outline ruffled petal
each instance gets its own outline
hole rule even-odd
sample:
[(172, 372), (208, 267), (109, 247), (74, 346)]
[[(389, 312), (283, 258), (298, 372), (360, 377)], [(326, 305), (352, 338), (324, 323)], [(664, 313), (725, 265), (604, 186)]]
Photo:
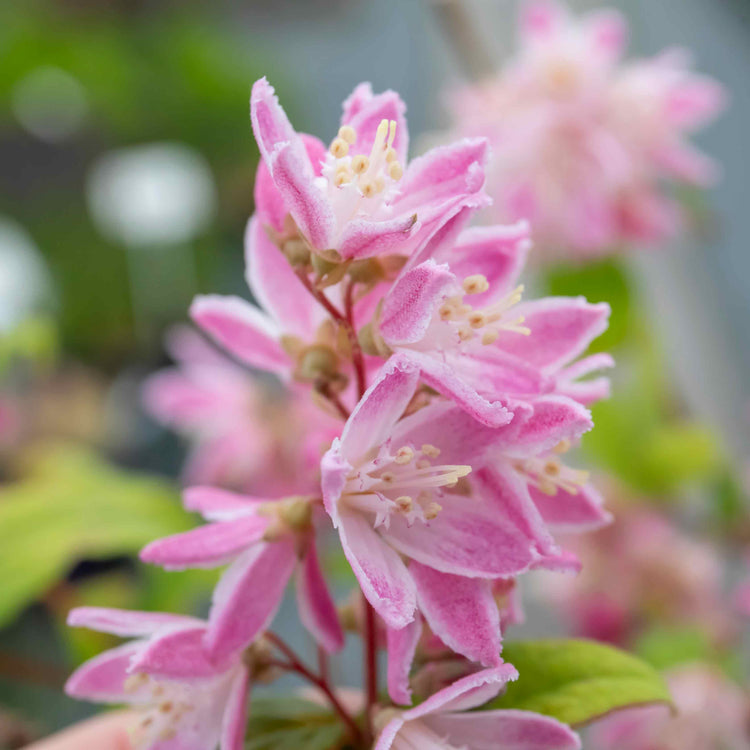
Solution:
[(206, 650), (212, 659), (219, 661), (247, 646), (272, 620), (281, 602), (287, 583), (293, 572), (297, 560), (292, 539), (283, 539), (272, 543), (259, 543), (243, 554), (231, 565), (223, 575), (214, 591), (208, 629), (204, 641)]
[(344, 552), (359, 582), (365, 596), (389, 627), (400, 630), (413, 620), (416, 607), (416, 593), (414, 583), (398, 553), (391, 549), (373, 529), (367, 520), (358, 513), (342, 512), (340, 516), (339, 532)]
[(251, 119), (254, 133), (262, 155), (275, 185), (302, 234), (318, 249), (328, 249), (335, 226), (335, 218), (331, 207), (324, 194), (315, 183), (316, 174), (302, 139), (294, 130), (280, 105), (273, 89), (263, 77), (254, 84), (251, 96)]
[(344, 636), (334, 602), (321, 569), (314, 542), (311, 541), (306, 554), (298, 568), (296, 581), (297, 605), (301, 621), (319, 645), (329, 653), (335, 653), (344, 647)]
[(389, 696), (396, 704), (407, 705), (412, 702), (412, 695), (409, 683), (409, 675), (416, 650), (422, 631), (422, 620), (418, 617), (403, 628), (397, 630), (392, 628), (387, 628), (387, 650), (388, 654), (387, 673), (387, 683)]
[(487, 667), (500, 665), (501, 635), (499, 611), (493, 595), (491, 582), (483, 579), (474, 579), (442, 573), (412, 561), (410, 571), (416, 583), (419, 608), (433, 633), (450, 649), (472, 661), (478, 662)]
[(529, 489), (530, 495), (546, 524), (555, 530), (567, 532), (578, 532), (594, 530), (610, 523), (612, 519), (611, 514), (604, 509), (604, 497), (590, 484), (585, 484), (574, 494), (559, 488), (555, 495), (549, 496), (531, 485)]
[(355, 259), (389, 254), (409, 252), (403, 247), (418, 228), (418, 217), (416, 212), (403, 212), (392, 218), (383, 220), (373, 220), (366, 218), (354, 218), (346, 223), (336, 248), (342, 257)]
[(197, 296), (190, 307), (190, 314), (195, 323), (223, 348), (243, 362), (254, 367), (281, 375), (288, 375), (291, 366), (290, 359), (279, 343), (281, 332), (276, 324), (266, 315), (256, 307), (238, 297), (214, 295)]
[(269, 517), (251, 515), (230, 520), (207, 524), (190, 531), (157, 540), (147, 545), (140, 553), (140, 558), (145, 562), (158, 565), (168, 570), (183, 570), (187, 568), (212, 568), (226, 563), (249, 546), (261, 540), (270, 523)]

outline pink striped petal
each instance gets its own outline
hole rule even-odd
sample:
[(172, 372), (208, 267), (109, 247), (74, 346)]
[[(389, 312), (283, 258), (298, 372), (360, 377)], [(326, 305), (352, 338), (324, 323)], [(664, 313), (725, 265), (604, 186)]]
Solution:
[(227, 521), (206, 524), (190, 531), (157, 540), (147, 545), (140, 553), (140, 558), (145, 562), (161, 566), (167, 570), (183, 570), (187, 568), (212, 568), (226, 563), (245, 549), (261, 540), (270, 523), (269, 517), (251, 515)]
[(556, 494), (551, 496), (543, 493), (535, 487), (529, 486), (530, 495), (546, 524), (556, 530), (570, 532), (577, 532), (593, 530), (601, 527), (611, 522), (613, 516), (604, 509), (604, 499), (598, 491), (590, 484), (586, 484), (573, 494), (559, 488)]
[(303, 235), (318, 249), (329, 248), (335, 225), (333, 211), (324, 194), (315, 183), (315, 169), (311, 163), (305, 145), (300, 137), (294, 130), (279, 103), (273, 88), (263, 77), (254, 84), (251, 97), (251, 119), (254, 131), (261, 153), (277, 189), (283, 198), (288, 211), (292, 216)]
[(550, 717), (531, 712), (515, 710), (491, 710), (472, 713), (447, 713), (431, 715), (426, 721), (430, 728), (450, 743), (469, 747), (473, 750), (578, 750), (581, 746), (579, 736), (566, 725)]
[(281, 375), (288, 374), (291, 364), (288, 356), (279, 343), (280, 330), (272, 320), (256, 307), (238, 297), (211, 295), (197, 296), (191, 306), (190, 313), (193, 320), (201, 328), (214, 340), (231, 354), (250, 366)]
[(188, 626), (194, 626), (202, 621), (192, 617), (160, 612), (135, 611), (101, 607), (78, 607), (68, 613), (67, 624), (72, 627), (83, 627), (93, 630), (112, 634), (123, 638), (149, 636), (164, 630)]
[(416, 607), (416, 595), (414, 583), (398, 553), (391, 549), (373, 529), (369, 522), (358, 513), (342, 512), (340, 516), (339, 532), (344, 552), (357, 578), (365, 596), (389, 627), (396, 629), (403, 628), (413, 620)]
[(281, 602), (287, 583), (293, 572), (296, 562), (296, 554), (292, 539), (284, 539), (271, 543), (259, 543), (244, 553), (225, 571), (214, 591), (208, 629), (205, 638), (205, 648), (213, 660), (219, 661), (247, 646), (272, 620)]
[(406, 706), (412, 702), (412, 695), (409, 682), (409, 675), (416, 650), (422, 631), (422, 623), (420, 618), (416, 617), (412, 622), (400, 629), (387, 628), (387, 650), (388, 654), (387, 673), (388, 694), (393, 702)]
[(313, 340), (316, 329), (322, 318), (322, 309), (315, 301), (294, 272), (287, 259), (271, 240), (258, 218), (254, 217), (248, 223), (245, 235), (245, 255), (247, 283), (254, 297), (264, 310), (268, 312), (283, 331), (300, 337), (304, 340)]
[(488, 580), (474, 579), (442, 573), (414, 562), (409, 567), (416, 584), (419, 609), (433, 632), (446, 646), (470, 660), (487, 667), (500, 665), (501, 635), (499, 611), (492, 592), (492, 583)]
[(337, 250), (343, 258), (360, 258), (397, 253), (406, 254), (404, 246), (413, 235), (419, 227), (417, 212), (402, 212), (393, 218), (382, 220), (373, 220), (365, 218), (354, 218), (346, 223), (337, 246)]
[(321, 569), (314, 541), (310, 541), (310, 546), (297, 571), (296, 589), (298, 610), (301, 621), (319, 645), (329, 653), (335, 653), (344, 647), (344, 636), (334, 602)]
[(130, 673), (130, 665), (134, 655), (144, 646), (143, 642), (132, 642), (103, 652), (85, 663), (72, 674), (65, 685), (65, 693), (76, 698), (94, 702), (113, 703), (126, 703), (138, 698), (137, 694), (128, 693), (123, 687)]

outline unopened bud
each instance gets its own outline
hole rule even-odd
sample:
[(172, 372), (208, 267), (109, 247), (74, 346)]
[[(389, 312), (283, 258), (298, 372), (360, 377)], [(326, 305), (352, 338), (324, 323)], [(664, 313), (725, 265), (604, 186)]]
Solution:
[(329, 378), (337, 372), (338, 366), (338, 358), (333, 350), (324, 346), (311, 346), (301, 356), (297, 370), (298, 377), (303, 380), (312, 381)]

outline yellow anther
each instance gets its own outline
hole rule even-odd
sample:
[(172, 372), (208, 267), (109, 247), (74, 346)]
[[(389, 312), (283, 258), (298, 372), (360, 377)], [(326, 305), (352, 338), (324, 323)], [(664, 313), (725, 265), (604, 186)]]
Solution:
[(436, 502), (431, 502), (428, 506), (424, 513), (425, 520), (434, 520), (438, 515), (442, 509), (442, 506)]
[(471, 328), (467, 327), (463, 327), (458, 330), (458, 336), (461, 341), (467, 341), (473, 338), (475, 334), (474, 333)]
[(437, 458), (440, 454), (440, 449), (435, 446), (431, 444), (425, 444), (421, 446), (421, 451), (424, 455), (433, 458)]
[(386, 483), (392, 483), (394, 480), (394, 474), (390, 472), (385, 472), (380, 476), (380, 480)]
[(387, 152), (391, 148), (395, 138), (397, 123), (396, 121), (391, 120), (389, 124), (389, 132), (386, 150)]
[(478, 329), (483, 327), (487, 324), (487, 320), (484, 314), (479, 311), (477, 311), (470, 314), (468, 318), (469, 325), (474, 329)]
[(429, 468), (431, 465), (430, 461), (425, 458), (422, 458), (416, 462), (416, 466), (418, 469), (422, 469)]
[(123, 684), (123, 688), (126, 693), (132, 693), (139, 689), (148, 681), (148, 677), (143, 673), (137, 673), (127, 677)]
[(400, 496), (396, 498), (395, 503), (401, 512), (411, 512), (413, 505), (413, 501), (411, 497), (406, 495), (404, 496)]
[(360, 154), (353, 157), (351, 163), (351, 168), (355, 174), (362, 174), (366, 172), (369, 167), (370, 163), (368, 157)]
[(388, 163), (394, 162), (398, 159), (398, 155), (397, 151), (393, 148), (389, 147), (386, 153), (385, 158)]
[(354, 128), (348, 125), (345, 125), (339, 128), (338, 137), (345, 141), (349, 144), (354, 144), (356, 140), (357, 134)]
[(414, 450), (409, 446), (402, 446), (397, 452), (394, 460), (396, 464), (404, 465), (410, 463), (414, 457)]
[(335, 175), (334, 183), (337, 187), (341, 187), (346, 184), (350, 183), (352, 178), (350, 173), (346, 170), (341, 170)]
[(544, 468), (544, 472), (547, 476), (554, 477), (559, 476), (561, 469), (559, 463), (555, 460), (550, 460), (545, 463)]
[(403, 169), (399, 161), (392, 161), (388, 168), (388, 174), (394, 181), (398, 181), (403, 175)]
[(571, 447), (571, 443), (568, 439), (564, 439), (552, 448), (555, 453), (562, 454), (568, 451)]
[(368, 198), (372, 197), (377, 193), (377, 189), (376, 184), (372, 181), (365, 181), (360, 184), (360, 189), (364, 197)]
[(489, 288), (489, 284), (485, 276), (480, 274), (475, 274), (464, 279), (462, 285), (465, 292), (470, 295), (486, 292)]
[(385, 188), (385, 180), (382, 175), (378, 175), (375, 180), (375, 186), (378, 193), (382, 192)]
[(336, 138), (331, 145), (330, 150), (331, 153), (336, 159), (345, 157), (348, 153), (349, 149), (349, 145), (345, 139), (341, 138)]
[(498, 339), (500, 334), (497, 330), (492, 329), (484, 332), (482, 336), (481, 343), (486, 346), (494, 343)]
[(439, 315), (442, 320), (447, 321), (453, 319), (455, 316), (455, 310), (454, 306), (447, 304), (443, 304), (439, 309)]

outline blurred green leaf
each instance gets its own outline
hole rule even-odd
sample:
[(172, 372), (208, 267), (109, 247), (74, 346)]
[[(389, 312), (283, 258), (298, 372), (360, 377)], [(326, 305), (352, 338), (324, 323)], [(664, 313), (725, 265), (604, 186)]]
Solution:
[(0, 625), (7, 623), (24, 607), (42, 595), (79, 560), (135, 553), (152, 538), (185, 530), (191, 527), (190, 517), (180, 507), (174, 489), (165, 481), (113, 468), (87, 449), (66, 445), (37, 450), (31, 461), (26, 478), (0, 489), (0, 579), (3, 583), (0, 599)]
[(697, 661), (711, 661), (716, 655), (713, 647), (707, 634), (699, 627), (672, 628), (659, 626), (655, 626), (639, 638), (635, 646), (635, 652), (657, 669), (661, 671), (685, 663)]
[(607, 645), (593, 641), (560, 639), (506, 643), (502, 657), (518, 669), (521, 678), (509, 685), (505, 693), (482, 708), (509, 708), (533, 711), (552, 716), (567, 724), (578, 725), (590, 722), (612, 711), (634, 705), (653, 703), (669, 703), (671, 699), (664, 681), (652, 666), (634, 656)]
[(43, 317), (34, 317), (25, 320), (12, 330), (0, 337), (0, 373), (17, 360), (23, 360), (40, 367), (46, 367), (52, 364), (58, 355), (58, 340), (56, 326), (51, 319)]
[(343, 726), (338, 718), (324, 707), (298, 698), (286, 696), (254, 699), (247, 732), (246, 750), (325, 750), (334, 750), (343, 746), (344, 739)]

